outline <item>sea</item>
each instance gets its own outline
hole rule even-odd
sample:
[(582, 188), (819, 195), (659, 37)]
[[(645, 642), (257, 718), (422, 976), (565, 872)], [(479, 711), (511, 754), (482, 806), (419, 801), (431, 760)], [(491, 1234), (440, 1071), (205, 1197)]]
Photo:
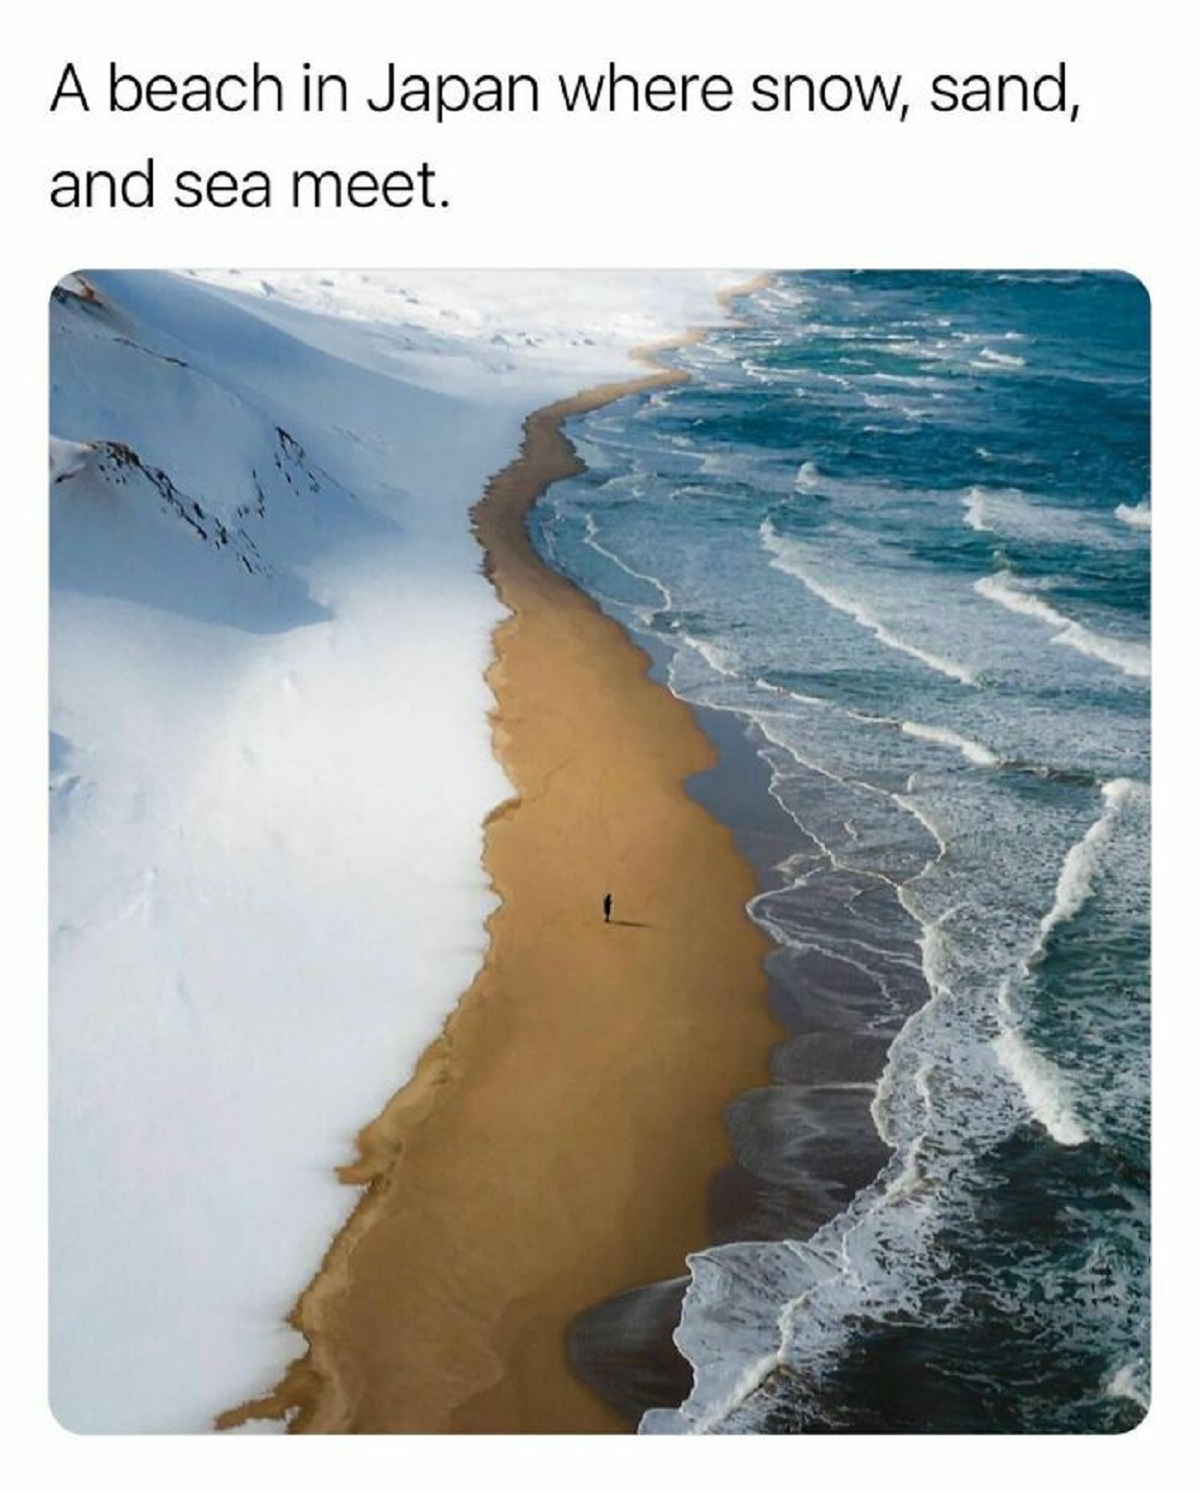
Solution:
[(748, 914), (770, 935), (770, 1003), (786, 1035), (772, 1056), (773, 1085), (734, 1099), (726, 1117), (737, 1163), (713, 1183), (713, 1247), (692, 1258), (672, 1320), (689, 1371), (679, 1392), (636, 1395), (642, 1432), (1080, 1433), (1128, 1430), (1149, 1407), (1150, 1121), (1150, 395), (1148, 295), (1136, 279), (1117, 273), (782, 272), (734, 303), (735, 319), (666, 356), (688, 381), (617, 401), (566, 426), (588, 470), (551, 488), (529, 516), (537, 550), (621, 623), (717, 743), (722, 766), (691, 790), (731, 825), (759, 880)]

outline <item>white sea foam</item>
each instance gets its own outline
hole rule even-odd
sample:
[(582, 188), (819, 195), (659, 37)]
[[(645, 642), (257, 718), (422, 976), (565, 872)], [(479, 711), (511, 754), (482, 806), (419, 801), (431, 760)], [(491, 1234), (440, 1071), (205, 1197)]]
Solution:
[(986, 346), (980, 350), (978, 357), (984, 362), (1006, 367), (1025, 367), (1025, 359), (1016, 355), (1001, 353)]
[(1059, 876), (1052, 908), (1041, 920), (1038, 937), (1026, 963), (1027, 969), (1044, 956), (1049, 938), (1055, 928), (1076, 916), (1092, 894), (1094, 876), (1119, 814), (1137, 790), (1137, 786), (1129, 779), (1117, 779), (1103, 785), (1104, 811), (1083, 836), (1067, 853)]
[(912, 388), (921, 388), (936, 387), (946, 381), (934, 375), (904, 375), (875, 371), (869, 376), (875, 381)]
[(1014, 1026), (1004, 1028), (993, 1042), (993, 1048), (1001, 1065), (1020, 1089), (1032, 1114), (1060, 1145), (1072, 1147), (1086, 1143), (1089, 1137), (1075, 1113), (1066, 1076), (1052, 1062), (1029, 1046)]
[(823, 698), (788, 689), (759, 677), (754, 680), (754, 687), (764, 692), (788, 698), (807, 706), (826, 708), (830, 702)]
[(980, 532), (995, 532), (986, 517), (986, 493), (978, 487), (970, 489), (963, 499), (965, 514), (964, 522), (971, 528)]
[(961, 662), (933, 653), (901, 637), (889, 628), (862, 603), (817, 580), (801, 562), (802, 547), (778, 534), (769, 519), (764, 521), (759, 530), (764, 547), (774, 556), (770, 564), (801, 581), (812, 593), (868, 630), (885, 646), (916, 659), (930, 668), (963, 684), (974, 685), (976, 681), (973, 671)]
[(810, 491), (819, 486), (821, 479), (821, 473), (816, 463), (812, 461), (805, 461), (798, 470), (795, 481), (796, 490)]
[(735, 678), (739, 675), (737, 656), (729, 649), (718, 645), (709, 640), (703, 640), (686, 633), (678, 634), (679, 638), (701, 655), (713, 670), (724, 677)]
[(1150, 674), (1150, 650), (1146, 644), (1100, 634), (1068, 618), (1043, 599), (1021, 588), (1007, 571), (979, 578), (974, 584), (977, 593), (1010, 611), (1045, 623), (1056, 630), (1052, 641), (1072, 648), (1081, 653), (1118, 668), (1130, 676), (1148, 678)]
[(735, 454), (725, 451), (702, 452), (700, 460), (700, 471), (707, 475), (726, 476), (739, 476), (744, 468), (744, 462)]
[(1132, 1401), (1144, 1410), (1149, 1410), (1149, 1396), (1139, 1382), (1139, 1371), (1143, 1366), (1139, 1363), (1123, 1365), (1116, 1370), (1104, 1386), (1104, 1393), (1111, 1398), (1123, 1398)]
[(585, 541), (589, 547), (607, 559), (626, 574), (651, 586), (658, 591), (662, 600), (662, 607), (655, 610), (664, 610), (670, 607), (671, 603), (670, 593), (660, 580), (631, 566), (600, 542), (598, 536), (598, 528), (591, 513), (585, 515)]
[(1014, 283), (1026, 285), (1072, 285), (1080, 282), (1084, 277), (1084, 272), (1054, 273), (1044, 273), (1022, 271), (1009, 273), (1000, 273), (995, 276), (997, 283)]
[[(919, 1127), (908, 1125), (900, 1117), (895, 1098), (900, 1065), (898, 1056), (913, 1033), (927, 1023), (929, 1010), (949, 996), (950, 952), (943, 925), (955, 914), (953, 908), (943, 911), (934, 921), (921, 923), (920, 947), (922, 970), (930, 996), (929, 1001), (909, 1016), (892, 1046), (888, 1061), (876, 1085), (876, 1093), (870, 1108), (873, 1122), (883, 1142), (896, 1150), (902, 1145), (906, 1128), (913, 1135), (912, 1148), (918, 1148), (925, 1135), (934, 1109), (929, 1081), (933, 1064), (923, 1057), (900, 1081), (911, 1086), (922, 1108), (922, 1121)], [(930, 865), (941, 859), (947, 849), (935, 827), (910, 804), (909, 809), (937, 839), (938, 853)], [(906, 888), (901, 888), (899, 901), (915, 919), (917, 914)]]
[[(1067, 510), (1057, 509), (1033, 502), (1017, 488), (991, 489), (974, 485), (963, 496), (964, 524), (977, 532), (1004, 534), (1008, 536), (1041, 541), (1061, 539), (1068, 530), (1075, 531), (1078, 527), (1077, 515)], [(1104, 538), (1103, 532), (1088, 537)]]
[[(921, 1166), (922, 1149), (928, 1129), (924, 1128), (917, 1132), (905, 1151), (900, 1169), (888, 1185), (883, 1200), (885, 1205), (890, 1205), (917, 1194), (926, 1183)], [(933, 1063), (927, 1061), (918, 1065), (912, 1076), (913, 1087), (928, 1119), (933, 1115), (932, 1095), (929, 1083)], [(884, 1117), (885, 1105), (881, 1100), (882, 1080), (876, 1087), (876, 1097), (872, 1104), (872, 1116), (879, 1134), (886, 1144), (891, 1142)]]
[(1035, 544), (1080, 543), (1099, 548), (1127, 547), (1133, 540), (1107, 521), (1077, 509), (1054, 505), (1035, 498), (1017, 488), (993, 489), (974, 485), (962, 497), (965, 525), (977, 532), (993, 533)]
[(943, 745), (959, 750), (968, 761), (978, 766), (991, 767), (999, 765), (1001, 759), (982, 744), (948, 729), (904, 720), (901, 724), (901, 729), (904, 734), (935, 744)]
[(1146, 499), (1136, 505), (1119, 504), (1114, 510), (1115, 516), (1121, 521), (1131, 527), (1141, 529), (1151, 529), (1151, 507)]
[[(1000, 1063), (1018, 1085), (1034, 1117), (1063, 1145), (1079, 1145), (1089, 1138), (1074, 1109), (1070, 1082), (1060, 1069), (1044, 1055), (1034, 1050), (1021, 1035), (1011, 979), (1005, 978), (998, 987), (997, 1006), (1001, 1031), (992, 1044)], [(1027, 980), (1046, 953), (1053, 930), (1077, 916), (1093, 893), (1095, 875), (1122, 809), (1144, 788), (1128, 779), (1116, 779), (1102, 785), (1103, 812), (1066, 854), (1057, 883), (1052, 906), (1040, 922), (1037, 934), (1019, 969), (1020, 979)]]

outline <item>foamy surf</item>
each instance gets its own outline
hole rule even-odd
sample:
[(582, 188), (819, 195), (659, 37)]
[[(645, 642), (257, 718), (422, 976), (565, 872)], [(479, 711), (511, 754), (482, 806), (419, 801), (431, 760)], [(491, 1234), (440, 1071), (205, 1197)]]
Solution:
[(979, 352), (979, 362), (985, 365), (989, 364), (1004, 368), (1020, 368), (1026, 366), (1026, 360), (1018, 355), (1001, 353), (985, 346)]
[(585, 541), (589, 547), (609, 561), (631, 578), (646, 584), (658, 592), (661, 602), (659, 607), (653, 608), (654, 612), (663, 611), (671, 606), (671, 596), (666, 587), (655, 577), (634, 568), (601, 543), (598, 536), (599, 532), (594, 517), (590, 513), (585, 515)]
[(995, 753), (981, 743), (946, 728), (926, 725), (910, 721), (903, 721), (900, 728), (903, 733), (918, 739), (957, 750), (973, 765), (988, 767), (998, 766), (1001, 760)]
[(765, 519), (759, 531), (763, 545), (773, 556), (772, 566), (798, 579), (816, 596), (872, 633), (882, 645), (915, 659), (928, 667), (962, 684), (973, 686), (977, 682), (974, 672), (965, 664), (931, 652), (901, 637), (887, 626), (862, 603), (817, 580), (801, 562), (803, 550), (800, 545), (779, 535), (770, 520)]
[(1066, 855), (1057, 885), (1053, 905), (1041, 921), (1037, 940), (1026, 961), (1027, 969), (1044, 956), (1050, 938), (1056, 928), (1077, 916), (1092, 894), (1094, 878), (1105, 848), (1110, 841), (1117, 818), (1138, 787), (1130, 779), (1119, 779), (1103, 784), (1102, 791), (1105, 808), (1103, 813)]
[(962, 497), (963, 523), (975, 532), (993, 534), (1038, 546), (1076, 544), (1102, 549), (1133, 541), (1109, 523), (1076, 509), (1054, 504), (1016, 488), (994, 489), (974, 485)]
[(739, 678), (738, 659), (731, 649), (720, 646), (710, 641), (697, 638), (689, 634), (681, 633), (681, 640), (701, 655), (712, 670), (716, 673), (727, 678)]
[(1120, 669), (1132, 677), (1148, 678), (1150, 674), (1150, 648), (1142, 643), (1102, 635), (1067, 617), (1041, 598), (1021, 588), (1009, 572), (1000, 572), (977, 579), (974, 587), (977, 593), (1009, 611), (1041, 622), (1055, 629), (1055, 636), (1050, 640)]
[(1118, 504), (1113, 513), (1120, 521), (1133, 528), (1150, 530), (1152, 522), (1151, 508), (1147, 499), (1135, 505)]
[(1110, 1397), (1130, 1400), (1144, 1411), (1148, 1411), (1150, 1404), (1149, 1394), (1140, 1381), (1145, 1372), (1145, 1365), (1139, 1362), (1135, 1364), (1126, 1364), (1117, 1369), (1106, 1383), (1104, 1391)]
[[(1072, 1086), (1062, 1070), (1045, 1054), (1033, 1048), (1022, 1035), (1011, 980), (1002, 980), (996, 1001), (1001, 1029), (993, 1044), (999, 1063), (1019, 1087), (1032, 1114), (1058, 1143), (1069, 1146), (1080, 1145), (1091, 1138), (1076, 1114)], [(1122, 810), (1142, 788), (1129, 779), (1115, 779), (1102, 785), (1103, 812), (1064, 858), (1050, 910), (1041, 919), (1036, 936), (1019, 969), (1018, 980), (1026, 987), (1036, 968), (1046, 956), (1054, 930), (1076, 918), (1092, 896), (1096, 876)]]
[(965, 511), (964, 520), (967, 526), (978, 532), (994, 532), (992, 524), (988, 521), (986, 504), (988, 496), (984, 490), (979, 488), (973, 488), (962, 498)]
[(994, 1039), (993, 1046), (998, 1061), (1021, 1091), (1031, 1114), (1060, 1145), (1074, 1147), (1086, 1143), (1090, 1138), (1075, 1112), (1068, 1083), (1062, 1071), (1051, 1061), (1028, 1045), (1015, 1027), (1007, 1027)]

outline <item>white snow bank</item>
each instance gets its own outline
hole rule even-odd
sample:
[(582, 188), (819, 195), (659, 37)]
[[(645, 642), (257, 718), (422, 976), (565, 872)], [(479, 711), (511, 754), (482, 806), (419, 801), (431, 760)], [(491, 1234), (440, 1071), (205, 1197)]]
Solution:
[(63, 440), (52, 435), (49, 442), (49, 480), (52, 485), (65, 480), (75, 475), (83, 469), (91, 449), (87, 444)]
[(353, 1136), (405, 1079), (477, 968), (492, 900), (481, 866), (481, 821), (508, 789), (491, 755), (483, 674), (499, 612), (466, 521), (487, 476), (512, 457), (527, 410), (591, 382), (628, 373), (627, 348), (718, 316), (712, 292), (738, 276), (433, 274), (197, 276), (104, 272), (67, 282), (52, 302), (51, 583), (51, 1384), (54, 1413), (72, 1430), (202, 1430), (220, 1410), (267, 1389), (303, 1344), (283, 1319), (355, 1199), (332, 1175), (353, 1153)]

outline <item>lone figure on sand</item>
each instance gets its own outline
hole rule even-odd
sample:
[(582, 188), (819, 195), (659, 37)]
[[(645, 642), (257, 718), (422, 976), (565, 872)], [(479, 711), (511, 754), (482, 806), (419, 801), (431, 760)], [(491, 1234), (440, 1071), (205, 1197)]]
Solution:
[(604, 919), (606, 923), (611, 922), (611, 914), (613, 903), (613, 898), (611, 892), (606, 892), (603, 899), (603, 905)]

